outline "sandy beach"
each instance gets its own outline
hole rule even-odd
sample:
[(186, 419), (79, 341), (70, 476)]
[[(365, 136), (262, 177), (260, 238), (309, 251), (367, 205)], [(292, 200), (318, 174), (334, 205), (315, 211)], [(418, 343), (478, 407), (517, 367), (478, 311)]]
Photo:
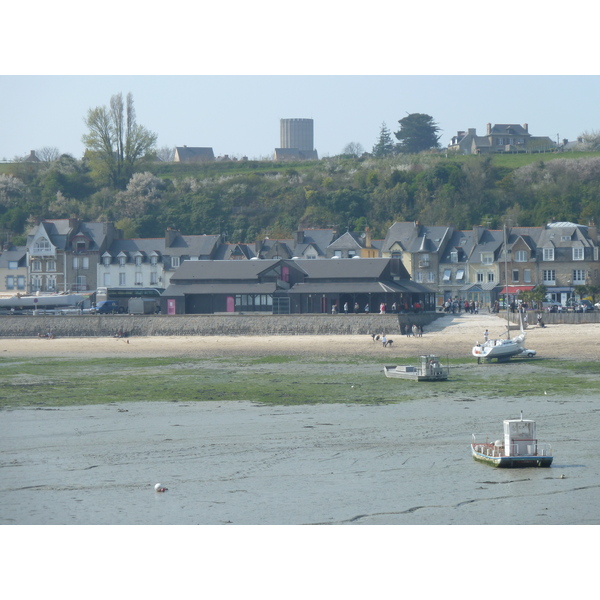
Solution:
[[(98, 357), (128, 356), (135, 357), (179, 357), (186, 358), (280, 355), (323, 355), (352, 356), (358, 354), (378, 356), (384, 351), (389, 356), (409, 357), (429, 353), (451, 358), (471, 358), (471, 349), (477, 341), (483, 342), (483, 333), (487, 327), (491, 338), (498, 337), (505, 332), (505, 320), (489, 313), (474, 315), (461, 313), (440, 318), (426, 328), (422, 338), (401, 336), (399, 332), (385, 332), (394, 342), (391, 348), (383, 349), (381, 345), (373, 342), (370, 336), (360, 335), (332, 336), (267, 336), (263, 337), (245, 336), (176, 336), (132, 337), (127, 340), (101, 337), (85, 338), (59, 338), (52, 340), (33, 338), (0, 338), (0, 352), (15, 356)], [(526, 346), (537, 351), (537, 355), (542, 358), (591, 360), (600, 359), (600, 322), (578, 325), (566, 324), (528, 327)]]

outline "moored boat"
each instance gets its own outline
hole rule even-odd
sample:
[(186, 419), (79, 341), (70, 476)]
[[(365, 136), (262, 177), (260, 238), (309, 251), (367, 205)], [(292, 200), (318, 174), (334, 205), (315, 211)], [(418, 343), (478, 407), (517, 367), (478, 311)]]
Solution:
[(504, 468), (550, 467), (553, 460), (551, 444), (538, 442), (536, 435), (536, 421), (524, 419), (521, 411), (521, 418), (504, 420), (504, 438), (490, 443), (487, 437), (485, 442), (481, 441), (481, 437), (474, 434), (471, 444), (472, 455), (475, 460), (495, 467)]
[(449, 376), (449, 366), (442, 366), (437, 356), (433, 355), (422, 355), (420, 358), (421, 362), (420, 366), (399, 365), (397, 366), (384, 366), (384, 372), (386, 377), (408, 379), (418, 381), (436, 381), (447, 380)]

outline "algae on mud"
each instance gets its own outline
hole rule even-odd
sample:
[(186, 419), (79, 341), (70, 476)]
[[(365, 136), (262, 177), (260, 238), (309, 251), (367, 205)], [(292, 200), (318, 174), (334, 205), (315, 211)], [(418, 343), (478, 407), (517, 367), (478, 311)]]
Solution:
[[(471, 360), (451, 360), (449, 381), (427, 383), (388, 379), (383, 374), (383, 363), (360, 357), (350, 359), (335, 356), (330, 359), (266, 356), (262, 357), (234, 357), (226, 359), (134, 358), (120, 358), (72, 359), (68, 358), (0, 359), (0, 409), (35, 407), (52, 407), (144, 401), (215, 401), (242, 400), (275, 405), (300, 405), (330, 403), (351, 403), (378, 404), (434, 398), (462, 401), (474, 400), (480, 397), (523, 397), (544, 395), (566, 400), (574, 395), (592, 395), (600, 393), (600, 364), (596, 362), (576, 363), (572, 361), (544, 360), (519, 360), (504, 364), (475, 365)], [(415, 361), (406, 358), (407, 365)]]

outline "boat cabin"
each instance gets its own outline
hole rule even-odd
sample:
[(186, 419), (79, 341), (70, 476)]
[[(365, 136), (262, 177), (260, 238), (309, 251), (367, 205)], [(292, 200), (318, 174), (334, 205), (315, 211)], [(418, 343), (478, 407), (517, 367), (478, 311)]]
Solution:
[(517, 456), (532, 455), (536, 454), (537, 439), (536, 438), (536, 423), (532, 420), (524, 420), (521, 415), (521, 419), (516, 419), (504, 420), (504, 440), (505, 456)]

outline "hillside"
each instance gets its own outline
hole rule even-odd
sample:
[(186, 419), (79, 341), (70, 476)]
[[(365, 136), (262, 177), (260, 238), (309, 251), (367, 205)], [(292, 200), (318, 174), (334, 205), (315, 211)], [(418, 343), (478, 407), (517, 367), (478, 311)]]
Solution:
[(63, 218), (74, 215), (86, 220), (113, 220), (124, 230), (126, 237), (160, 237), (169, 225), (186, 234), (225, 233), (230, 241), (252, 242), (262, 237), (286, 237), (299, 228), (335, 227), (340, 231), (360, 231), (369, 225), (375, 238), (381, 238), (394, 221), (416, 220), (433, 225), (450, 225), (465, 229), (479, 223), (494, 228), (506, 221), (523, 226), (539, 226), (552, 219), (584, 223), (600, 221), (600, 153), (553, 153), (549, 154), (446, 157), (442, 154), (400, 155), (386, 159), (335, 157), (316, 161), (281, 163), (266, 161), (230, 161), (199, 165), (149, 162), (142, 165), (124, 190), (111, 189), (86, 161), (64, 156), (52, 163), (13, 163), (0, 165), (0, 228), (19, 243), (34, 218)]

